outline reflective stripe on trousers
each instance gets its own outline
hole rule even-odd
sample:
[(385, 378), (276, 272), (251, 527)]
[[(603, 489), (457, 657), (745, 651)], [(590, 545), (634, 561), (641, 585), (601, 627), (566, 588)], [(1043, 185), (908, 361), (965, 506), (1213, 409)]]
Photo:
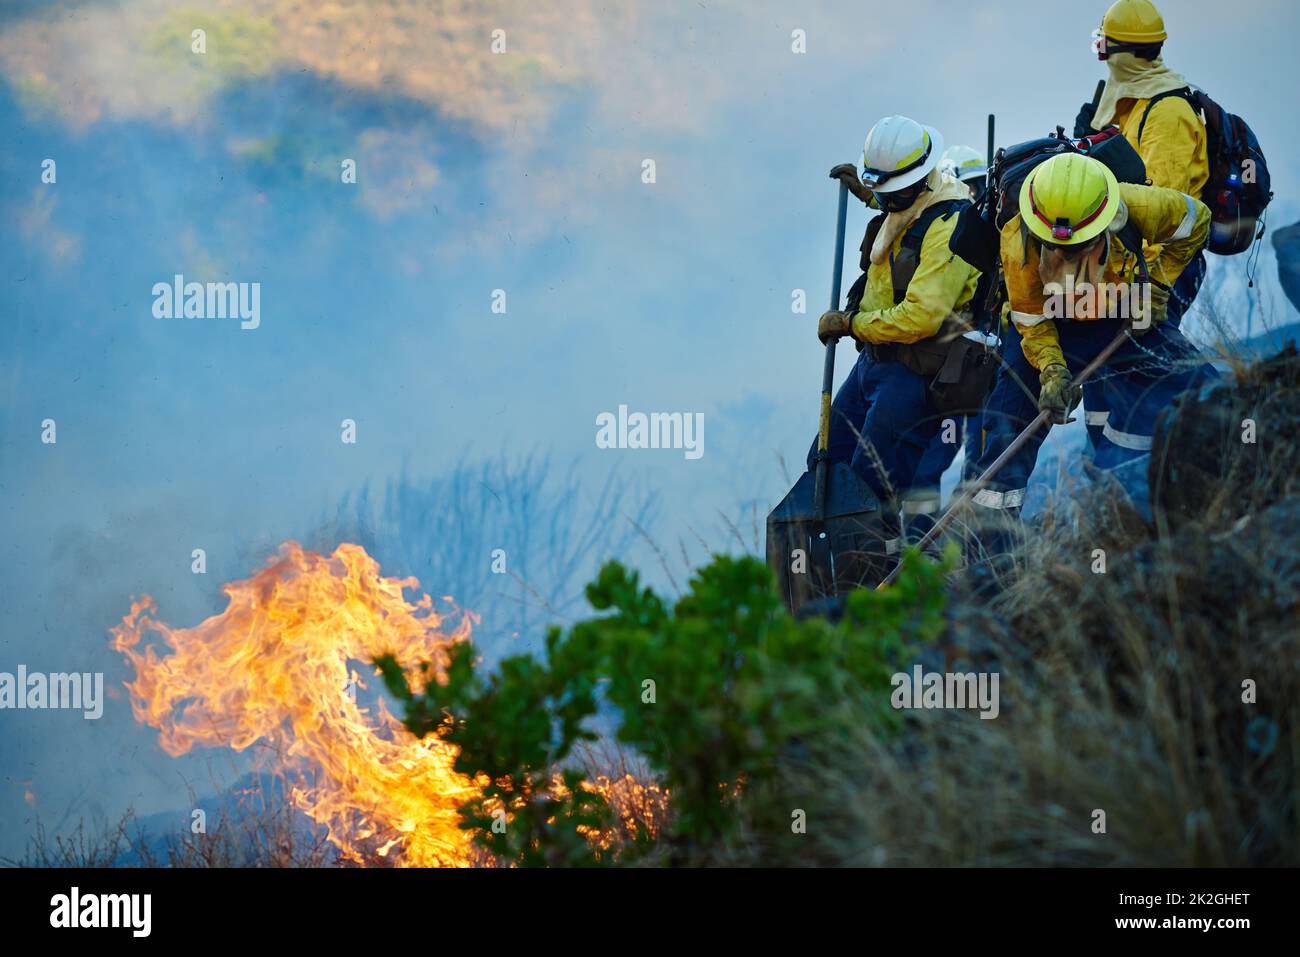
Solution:
[(985, 488), (976, 493), (972, 500), (974, 504), (991, 509), (1005, 509), (1022, 507), (1027, 489), (1023, 488), (1000, 490)]
[(928, 515), (938, 513), (941, 502), (939, 490), (934, 490), (918, 491), (914, 490), (904, 494), (900, 504), (900, 510), (903, 516), (914, 515)]
[[(1207, 264), (1203, 249), (1189, 262), (1171, 288), (1165, 323), (1177, 329), (1195, 299), (1207, 272)], [(1094, 452), (1102, 436), (1101, 427), (1104, 423), (1108, 408), (1106, 391), (1100, 379), (1093, 378), (1083, 385), (1083, 403), (1089, 443)], [(1093, 414), (1103, 417), (1094, 421)]]
[(1111, 426), (1107, 420), (1102, 428), (1102, 435), (1112, 443), (1125, 449), (1139, 451), (1148, 451), (1152, 448), (1153, 436), (1121, 431)]
[[(1095, 466), (1109, 470), (1150, 450), (1156, 417), (1180, 393), (1218, 376), (1212, 366), (1188, 360), (1197, 354), (1179, 330), (1162, 322), (1136, 341), (1127, 340), (1089, 383), (1096, 382), (1107, 400), (1104, 409), (1090, 409), (1087, 425), (1096, 435)], [(986, 440), (975, 471), (982, 472), (1004, 452), (1037, 413), (1038, 374), (1024, 358), (1018, 334), (1014, 328), (1007, 331), (1014, 344), (1005, 357), (1009, 367), (1001, 374), (985, 406)], [(1021, 503), (1047, 430), (1039, 429), (1007, 462), (980, 497), (980, 504), (990, 508), (1010, 508), (1009, 500), (1018, 496)], [(1069, 367), (1075, 375), (1117, 334), (1123, 324), (1116, 319), (1059, 323), (1060, 342)], [(1104, 410), (1107, 419), (1096, 424)]]

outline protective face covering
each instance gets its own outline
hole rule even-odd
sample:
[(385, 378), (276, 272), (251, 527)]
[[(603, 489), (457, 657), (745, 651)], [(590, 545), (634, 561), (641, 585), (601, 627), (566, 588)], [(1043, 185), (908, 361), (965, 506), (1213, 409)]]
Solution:
[(1180, 89), (1188, 85), (1184, 77), (1165, 66), (1162, 57), (1146, 61), (1131, 52), (1111, 53), (1106, 61), (1110, 76), (1092, 120), (1092, 128), (1100, 130), (1113, 121), (1120, 99), (1148, 99), (1160, 93)]
[(1039, 274), (1044, 286), (1055, 284), (1064, 287), (1071, 285), (1078, 289), (1083, 282), (1094, 286), (1102, 281), (1108, 244), (1109, 232), (1104, 232), (1076, 252), (1044, 243), (1040, 255)]
[(919, 192), (916, 198), (907, 208), (897, 211), (890, 211), (878, 232), (870, 254), (871, 262), (878, 265), (888, 260), (890, 250), (898, 236), (906, 230), (931, 203), (957, 198), (966, 198), (968, 194), (965, 185), (944, 174), (936, 166), (923, 181), (927, 187)]

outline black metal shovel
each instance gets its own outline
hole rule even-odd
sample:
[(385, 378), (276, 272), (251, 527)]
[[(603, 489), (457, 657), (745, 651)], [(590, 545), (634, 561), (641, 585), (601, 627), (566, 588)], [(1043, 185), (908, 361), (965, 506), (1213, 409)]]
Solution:
[[(869, 485), (845, 463), (830, 463), (828, 448), (836, 341), (830, 341), (825, 350), (817, 450), (814, 469), (803, 474), (783, 500), (767, 516), (766, 554), (788, 608), (794, 613), (811, 601), (841, 595), (857, 587), (876, 585), (886, 573), (886, 558), (879, 502)], [(840, 301), (848, 187), (839, 185), (837, 232), (831, 301), (831, 309), (841, 308)]]

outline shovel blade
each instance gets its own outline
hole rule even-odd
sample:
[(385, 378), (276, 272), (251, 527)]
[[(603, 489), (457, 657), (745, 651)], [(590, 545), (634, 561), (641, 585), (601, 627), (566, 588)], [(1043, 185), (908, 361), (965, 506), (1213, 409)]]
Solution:
[(806, 603), (845, 594), (856, 587), (874, 587), (888, 572), (880, 505), (870, 486), (845, 463), (832, 464), (827, 479), (827, 495), (823, 518), (817, 520), (813, 506), (815, 479), (813, 472), (805, 472), (786, 496), (767, 516), (766, 560), (775, 574), (784, 601), (793, 614)]

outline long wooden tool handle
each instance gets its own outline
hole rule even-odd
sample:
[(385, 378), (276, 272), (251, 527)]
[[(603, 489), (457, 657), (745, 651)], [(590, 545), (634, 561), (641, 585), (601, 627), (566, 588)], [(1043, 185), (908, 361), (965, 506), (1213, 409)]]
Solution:
[[(820, 521), (824, 518), (827, 489), (829, 431), (835, 358), (836, 340), (832, 339), (826, 344), (824, 361), (820, 407), (813, 508), (815, 521)], [(848, 186), (841, 181), (838, 196), (837, 223), (830, 310), (840, 309), (846, 223)]]

